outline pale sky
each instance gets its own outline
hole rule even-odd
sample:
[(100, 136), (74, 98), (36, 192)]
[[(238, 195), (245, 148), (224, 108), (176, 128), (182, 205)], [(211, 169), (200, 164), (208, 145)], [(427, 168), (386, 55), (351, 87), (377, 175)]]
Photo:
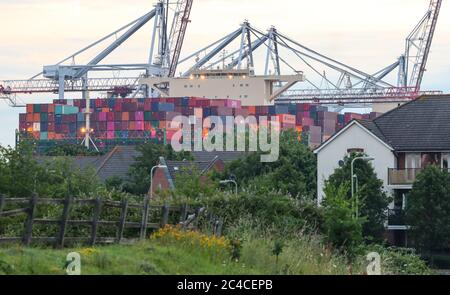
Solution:
[[(424, 14), (429, 4), (429, 0), (317, 0), (313, 1), (297, 0), (195, 0), (182, 57), (224, 36), (237, 28), (246, 18), (256, 27), (264, 30), (273, 25), (281, 32), (307, 46), (336, 59), (367, 72), (374, 72), (394, 62), (404, 51), (404, 39)], [(0, 80), (28, 78), (42, 70), (42, 66), (56, 63), (61, 59), (151, 10), (155, 0), (130, 0), (126, 1), (112, 0), (0, 0)], [(422, 88), (450, 92), (450, 7), (444, 1), (426, 73)], [(148, 58), (151, 25), (130, 40), (107, 61), (113, 63), (145, 63)], [(24, 110), (11, 108), (0, 100), (0, 117), (2, 121), (0, 129), (0, 145), (14, 145), (14, 131), (18, 126), (18, 114)], [(53, 97), (35, 99), (27, 96), (23, 100), (33, 102), (50, 102)]]

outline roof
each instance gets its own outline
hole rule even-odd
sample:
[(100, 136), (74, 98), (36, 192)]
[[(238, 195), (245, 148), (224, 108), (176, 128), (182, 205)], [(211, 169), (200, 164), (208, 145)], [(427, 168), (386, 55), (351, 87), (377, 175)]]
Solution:
[(128, 179), (129, 175), (128, 175), (130, 168), (135, 162), (135, 158), (139, 156), (140, 152), (136, 148), (135, 146), (117, 146), (110, 152), (105, 156), (101, 163), (97, 168), (97, 174), (100, 180), (104, 181), (112, 177), (119, 177), (123, 179)]
[(201, 151), (199, 152), (193, 152), (193, 155), (196, 161), (203, 162), (211, 162), (215, 158), (217, 157), (221, 159), (225, 163), (234, 161), (239, 159), (243, 157), (247, 153), (243, 152), (235, 151), (230, 151), (232, 152), (226, 151), (220, 152), (216, 151), (212, 152)]
[(317, 154), (323, 149), (331, 143), (339, 136), (344, 133), (353, 126), (355, 125), (359, 126), (364, 130), (368, 133), (367, 134), (373, 137), (390, 150), (394, 150), (390, 145), (386, 143), (385, 139), (382, 133), (372, 121), (368, 120), (352, 120), (352, 121), (348, 123), (345, 127), (336, 133), (330, 138), (314, 150), (314, 153)]
[(166, 163), (171, 178), (172, 178), (173, 181), (179, 173), (183, 171), (194, 169), (198, 170), (201, 174), (208, 172), (215, 162), (206, 162), (192, 161), (194, 162), (186, 161), (167, 161)]
[[(91, 168), (97, 169), (97, 168), (100, 164), (102, 160), (105, 156), (78, 156), (76, 157), (70, 157), (70, 158), (72, 161), (73, 168), (84, 170), (84, 169)], [(43, 165), (58, 159), (65, 159), (69, 158), (69, 157), (59, 156), (36, 156), (35, 159), (38, 164)]]
[(450, 95), (435, 95), (431, 96), (423, 96), (415, 100), (401, 106), (373, 120), (352, 120), (345, 128), (338, 132), (316, 149), (314, 153), (317, 153), (341, 134), (355, 124), (358, 124), (393, 150), (400, 152), (450, 151)]
[(450, 95), (437, 95), (433, 96), (423, 96), (413, 101), (391, 111), (379, 117), (373, 121), (373, 125), (381, 132), (385, 142), (390, 145), (397, 151), (446, 151), (450, 150)]

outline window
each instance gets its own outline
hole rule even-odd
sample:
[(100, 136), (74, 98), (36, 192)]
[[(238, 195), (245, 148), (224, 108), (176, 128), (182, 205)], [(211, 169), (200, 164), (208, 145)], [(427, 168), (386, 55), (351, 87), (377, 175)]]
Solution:
[(443, 154), (442, 157), (442, 168), (447, 170), (450, 171), (450, 154)]
[(406, 155), (406, 169), (417, 169), (421, 168), (421, 154), (419, 153), (411, 153)]
[(364, 153), (364, 149), (358, 148), (351, 148), (353, 149), (348, 149), (347, 152), (348, 154), (359, 153)]

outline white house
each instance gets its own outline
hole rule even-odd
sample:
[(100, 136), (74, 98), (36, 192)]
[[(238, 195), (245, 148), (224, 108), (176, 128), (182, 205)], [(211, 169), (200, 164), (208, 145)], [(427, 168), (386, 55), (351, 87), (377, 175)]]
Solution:
[(324, 198), (324, 182), (333, 174), (335, 169), (339, 167), (339, 162), (348, 154), (355, 152), (364, 153), (375, 159), (372, 163), (379, 179), (383, 181), (385, 191), (394, 198), (394, 202), (390, 205), (388, 227), (394, 243), (401, 245), (405, 243), (407, 227), (402, 218), (408, 195), (417, 176), (423, 168), (429, 165), (436, 165), (448, 170), (450, 161), (450, 95), (440, 95), (436, 96), (423, 96), (383, 115), (372, 121), (366, 120), (354, 120), (315, 150), (318, 163), (317, 188), (319, 206)]

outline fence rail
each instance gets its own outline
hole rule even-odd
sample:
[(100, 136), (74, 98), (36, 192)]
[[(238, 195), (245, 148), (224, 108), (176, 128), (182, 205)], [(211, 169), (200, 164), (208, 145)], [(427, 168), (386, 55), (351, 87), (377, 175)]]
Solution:
[[(28, 247), (32, 242), (47, 243), (62, 248), (68, 242), (86, 243), (92, 246), (97, 244), (112, 243), (129, 243), (137, 240), (146, 238), (148, 230), (156, 230), (169, 224), (169, 216), (172, 212), (178, 214), (177, 224), (181, 224), (185, 228), (195, 225), (195, 221), (205, 212), (205, 208), (195, 209), (190, 209), (188, 205), (176, 206), (162, 205), (152, 205), (148, 199), (140, 203), (132, 203), (126, 200), (120, 202), (103, 200), (99, 198), (93, 199), (77, 199), (70, 197), (63, 199), (40, 198), (36, 194), (29, 198), (10, 198), (0, 195), (0, 222), (2, 218), (22, 215), (26, 216), (23, 234), (21, 237), (4, 237), (0, 236), (0, 244), (9, 243), (21, 243)], [(40, 218), (36, 217), (38, 206), (45, 204), (57, 205), (62, 206), (61, 215), (60, 219)], [(33, 227), (35, 224), (52, 225), (58, 226), (58, 231), (54, 237), (47, 237), (33, 236)], [(81, 205), (88, 205), (92, 207), (92, 212), (91, 219), (79, 220), (71, 219), (71, 209), (75, 206)], [(90, 226), (90, 235), (82, 237), (67, 237), (67, 231), (70, 226)], [(120, 217), (116, 220), (100, 220), (101, 214), (108, 210), (108, 208), (113, 208), (120, 209)], [(209, 219), (212, 225), (214, 233), (220, 235), (222, 231), (222, 220), (210, 214)], [(116, 233), (115, 237), (101, 237), (99, 234), (99, 227), (109, 227), (115, 228)], [(140, 222), (128, 220), (130, 209), (136, 209), (140, 210)], [(124, 235), (126, 229), (139, 229), (139, 237), (125, 239)], [(149, 214), (151, 210), (156, 210), (161, 212), (161, 218), (155, 222), (149, 222)], [(25, 207), (6, 211), (4, 209), (7, 204), (21, 204)]]

